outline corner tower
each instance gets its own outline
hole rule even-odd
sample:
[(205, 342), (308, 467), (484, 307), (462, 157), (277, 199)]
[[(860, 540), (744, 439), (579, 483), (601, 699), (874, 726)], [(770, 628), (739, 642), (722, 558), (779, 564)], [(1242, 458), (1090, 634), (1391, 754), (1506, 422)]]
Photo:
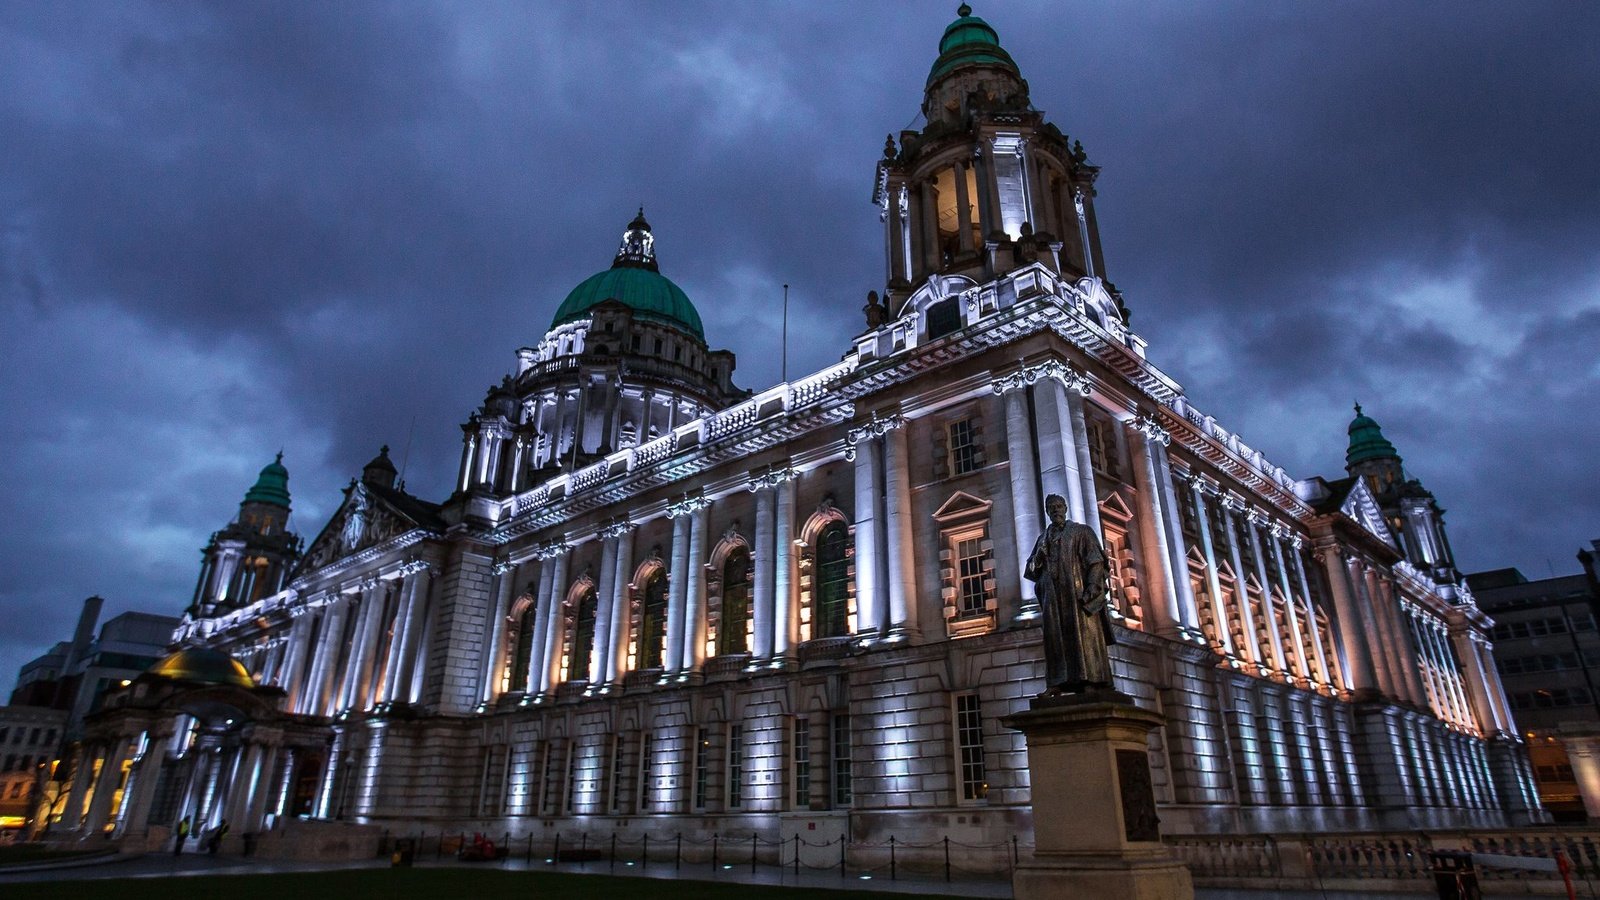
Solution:
[(1347, 473), (1364, 482), (1382, 511), (1387, 523), (1401, 544), (1400, 549), (1412, 565), (1428, 574), (1441, 585), (1455, 585), (1463, 579), (1461, 573), (1456, 569), (1444, 522), (1444, 512), (1433, 494), (1416, 479), (1408, 477), (1397, 449), (1382, 433), (1380, 425), (1356, 403), (1355, 416), (1348, 428), (1349, 443), (1346, 451)]
[(1093, 201), (1097, 168), (1089, 164), (1085, 152), (1030, 104), (1027, 82), (992, 27), (963, 3), (956, 19), (946, 28), (926, 83), (922, 108), (923, 128), (890, 136), (878, 166), (874, 198), (885, 226), (888, 315), (898, 315), (907, 298), (933, 276), (963, 276), (981, 282), (1036, 260), (1071, 278), (1105, 276)]
[(245, 606), (281, 590), (302, 549), (302, 539), (287, 529), (291, 500), (287, 486), (288, 474), (280, 452), (273, 462), (263, 468), (241, 503), (238, 515), (227, 527), (214, 533), (204, 550), (202, 568), (188, 612), (191, 617), (207, 617)]

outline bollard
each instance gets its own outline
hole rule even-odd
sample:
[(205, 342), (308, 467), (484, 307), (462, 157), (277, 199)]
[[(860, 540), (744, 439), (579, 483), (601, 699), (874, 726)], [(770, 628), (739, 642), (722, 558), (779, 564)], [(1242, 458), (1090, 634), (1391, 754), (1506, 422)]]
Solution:
[(1018, 839), (1016, 835), (1011, 836), (1012, 861), (1012, 871), (1014, 873), (1019, 861), (1018, 850)]
[(559, 862), (561, 833), (558, 831), (554, 839), (553, 848), (551, 859), (551, 865), (555, 865)]
[(643, 836), (643, 844), (641, 854), (641, 870), (646, 869), (648, 865), (648, 851), (649, 835), (647, 831)]
[(752, 830), (751, 841), (751, 856), (750, 861), (751, 873), (755, 875), (756, 869), (757, 845), (757, 834)]
[(798, 878), (800, 867), (801, 839), (797, 833), (794, 838), (795, 845), (793, 866), (794, 874)]
[(609, 869), (614, 872), (616, 859), (617, 834), (614, 831), (611, 837), (611, 844), (609, 857)]
[(891, 881), (897, 880), (895, 845), (895, 839), (892, 834), (889, 839), (890, 859)]
[(944, 857), (944, 863), (945, 881), (948, 883), (951, 879), (951, 872), (949, 846), (949, 839), (946, 835), (943, 839)]
[(676, 836), (676, 843), (674, 865), (675, 870), (681, 870), (681, 854), (682, 836), (680, 831)]
[(528, 837), (528, 844), (525, 858), (525, 862), (531, 865), (531, 861), (533, 848), (533, 836), (530, 830)]
[(839, 865), (841, 878), (847, 878), (846, 865), (846, 836), (841, 833), (840, 842), (840, 860)]
[(586, 867), (587, 843), (587, 831), (581, 832), (580, 849), (579, 862)]
[(719, 836), (714, 832), (713, 840), (712, 869), (714, 873), (717, 869), (719, 864)]

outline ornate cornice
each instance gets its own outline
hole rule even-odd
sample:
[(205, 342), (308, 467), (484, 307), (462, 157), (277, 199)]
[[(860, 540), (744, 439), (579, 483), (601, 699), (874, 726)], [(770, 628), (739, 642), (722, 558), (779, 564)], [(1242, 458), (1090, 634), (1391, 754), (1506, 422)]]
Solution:
[(769, 467), (767, 471), (752, 477), (746, 486), (751, 493), (775, 488), (779, 485), (797, 478), (799, 473), (786, 465), (780, 468)]
[(621, 537), (635, 529), (637, 525), (624, 517), (599, 528), (599, 534), (601, 538), (607, 540)]
[(540, 561), (550, 560), (570, 552), (572, 547), (563, 540), (557, 539), (539, 545), (535, 550), (533, 556)]
[(1169, 446), (1172, 441), (1172, 434), (1153, 417), (1145, 414), (1141, 414), (1134, 418), (1127, 420), (1125, 424), (1132, 430), (1141, 435), (1148, 441), (1157, 443), (1164, 447)]
[(992, 384), (993, 392), (998, 395), (1032, 385), (1044, 378), (1054, 379), (1067, 389), (1087, 398), (1092, 392), (1092, 378), (1066, 362), (1052, 359), (1036, 364), (1026, 365), (997, 377)]
[(686, 495), (682, 498), (668, 503), (667, 512), (669, 518), (676, 518), (709, 508), (713, 502), (710, 498), (698, 493), (698, 495)]
[(869, 421), (861, 425), (850, 428), (847, 432), (845, 440), (846, 445), (844, 455), (846, 460), (853, 461), (856, 457), (856, 446), (862, 441), (881, 437), (891, 431), (904, 427), (906, 421), (904, 417), (897, 413), (882, 418), (874, 410)]

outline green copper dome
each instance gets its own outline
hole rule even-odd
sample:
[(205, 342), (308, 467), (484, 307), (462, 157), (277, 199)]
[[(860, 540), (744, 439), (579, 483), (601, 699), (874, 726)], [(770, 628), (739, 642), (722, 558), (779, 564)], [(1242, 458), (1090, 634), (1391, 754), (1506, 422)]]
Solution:
[(570, 292), (556, 312), (551, 327), (586, 317), (593, 307), (607, 300), (615, 300), (632, 309), (636, 317), (678, 326), (704, 341), (703, 325), (697, 311), (681, 288), (659, 273), (653, 250), (653, 237), (641, 211), (629, 225), (612, 267), (587, 278)]
[(257, 482), (247, 493), (244, 499), (245, 503), (261, 503), (279, 506), (288, 509), (290, 505), (290, 497), (287, 486), (288, 476), (287, 469), (281, 463), (283, 453), (279, 452), (274, 462), (269, 464), (261, 470)]
[(1359, 463), (1375, 459), (1386, 458), (1400, 459), (1396, 449), (1382, 434), (1379, 424), (1373, 418), (1363, 415), (1360, 405), (1356, 403), (1355, 408), (1356, 415), (1348, 427), (1349, 443), (1346, 456), (1347, 466), (1353, 466)]
[(947, 27), (940, 43), (940, 55), (934, 63), (927, 80), (928, 86), (945, 74), (959, 67), (969, 65), (987, 65), (1003, 67), (1020, 76), (1020, 71), (1014, 61), (1000, 45), (997, 33), (984, 19), (971, 15), (971, 7), (964, 4), (958, 10), (958, 18)]

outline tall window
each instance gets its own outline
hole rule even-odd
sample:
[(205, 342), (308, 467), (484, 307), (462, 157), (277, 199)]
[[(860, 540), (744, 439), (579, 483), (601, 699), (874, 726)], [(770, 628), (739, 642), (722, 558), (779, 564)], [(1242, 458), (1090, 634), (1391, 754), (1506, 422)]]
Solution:
[(530, 602), (516, 621), (514, 633), (512, 637), (512, 650), (510, 666), (507, 675), (507, 683), (506, 690), (520, 690), (526, 687), (534, 640), (535, 622), (535, 605)]
[(958, 756), (961, 784), (961, 799), (965, 801), (985, 800), (988, 790), (983, 746), (982, 721), (977, 693), (964, 693), (956, 696), (955, 708)]
[(852, 772), (850, 722), (850, 716), (846, 713), (835, 713), (832, 718), (831, 748), (832, 752), (832, 798), (834, 808), (848, 808), (852, 802)]
[(642, 731), (640, 735), (640, 764), (638, 809), (642, 811), (648, 811), (652, 805), (654, 781), (654, 769), (653, 736), (649, 731)]
[(742, 725), (738, 723), (730, 723), (728, 733), (728, 770), (727, 807), (732, 810), (742, 806), (742, 791), (744, 770)]
[(835, 521), (825, 527), (819, 537), (815, 570), (814, 609), (816, 637), (834, 637), (848, 634), (848, 601), (849, 577), (847, 557), (848, 541), (848, 530), (843, 522)]
[(694, 761), (693, 808), (701, 811), (706, 807), (709, 782), (709, 755), (710, 745), (707, 729), (703, 726), (695, 728), (695, 741), (693, 749)]
[(598, 598), (595, 589), (591, 586), (584, 593), (578, 603), (568, 675), (569, 680), (587, 680), (588, 676), (595, 635), (595, 625)]
[(964, 475), (975, 471), (982, 466), (980, 447), (973, 419), (961, 419), (948, 424), (948, 445), (952, 475)]
[(612, 751), (609, 769), (610, 783), (610, 793), (608, 807), (614, 813), (620, 811), (622, 794), (622, 779), (625, 744), (623, 736), (619, 734), (614, 736), (612, 740)]
[(730, 552), (723, 567), (723, 590), (718, 638), (718, 655), (748, 653), (747, 631), (750, 614), (750, 575), (751, 563), (749, 551), (741, 546)]
[(565, 792), (565, 804), (566, 812), (570, 814), (575, 811), (578, 744), (576, 739), (566, 741), (565, 745), (566, 759), (566, 770), (562, 788)]
[(793, 721), (793, 808), (803, 810), (810, 807), (810, 785), (811, 775), (810, 752), (810, 722), (805, 716), (798, 716)]
[(639, 656), (638, 669), (662, 668), (666, 616), (667, 612), (667, 591), (668, 581), (664, 572), (658, 567), (649, 578), (645, 587), (639, 629)]
[(985, 541), (981, 531), (960, 537), (955, 543), (959, 605), (958, 616), (984, 615), (987, 611), (988, 591), (985, 586), (988, 575), (985, 565), (990, 553), (984, 547)]

